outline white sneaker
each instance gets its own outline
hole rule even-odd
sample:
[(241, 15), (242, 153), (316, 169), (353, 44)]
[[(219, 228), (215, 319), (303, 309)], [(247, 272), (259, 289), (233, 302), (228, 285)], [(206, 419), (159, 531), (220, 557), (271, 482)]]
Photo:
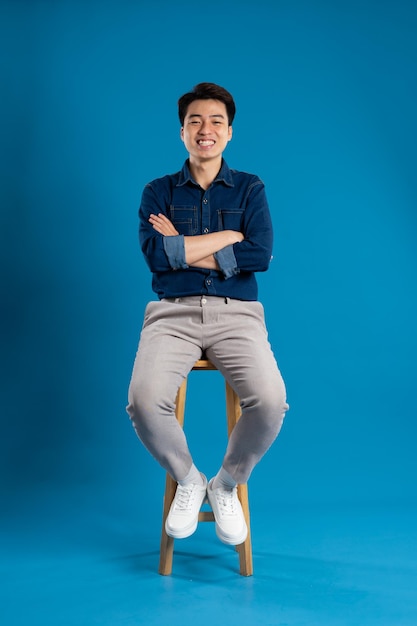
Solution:
[(166, 533), (170, 536), (178, 539), (187, 537), (193, 534), (197, 527), (199, 511), (206, 496), (207, 480), (202, 473), (201, 475), (205, 484), (201, 485), (192, 483), (182, 486), (178, 484), (175, 496), (170, 508), (165, 524)]
[(220, 488), (214, 489), (212, 487), (213, 480), (212, 478), (207, 487), (207, 496), (215, 518), (216, 533), (218, 537), (223, 543), (233, 545), (238, 545), (244, 542), (247, 537), (248, 532), (242, 508), (237, 493), (237, 487), (230, 490)]

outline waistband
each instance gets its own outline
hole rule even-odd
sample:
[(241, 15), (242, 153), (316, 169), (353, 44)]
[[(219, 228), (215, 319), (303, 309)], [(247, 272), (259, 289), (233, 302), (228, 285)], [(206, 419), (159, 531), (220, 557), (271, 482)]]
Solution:
[(197, 295), (195, 296), (189, 296), (173, 298), (165, 298), (161, 299), (161, 302), (166, 302), (185, 305), (203, 306), (204, 305), (213, 305), (230, 304), (234, 302), (241, 302), (240, 300), (234, 299), (227, 297), (220, 296), (202, 295)]

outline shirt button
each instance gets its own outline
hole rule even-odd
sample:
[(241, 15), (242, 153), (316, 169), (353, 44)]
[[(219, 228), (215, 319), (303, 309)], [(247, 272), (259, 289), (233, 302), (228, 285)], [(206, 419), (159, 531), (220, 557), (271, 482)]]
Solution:
[(207, 204), (208, 202), (207, 198), (204, 198), (203, 200), (203, 204)]
[(207, 302), (208, 301), (204, 298), (202, 298), (201, 302), (202, 304), (206, 304)]
[(212, 284), (212, 280), (210, 279), (209, 278), (206, 282), (207, 285), (211, 285)]
[(210, 231), (209, 230), (206, 226), (206, 228), (204, 228), (203, 233), (206, 234)]

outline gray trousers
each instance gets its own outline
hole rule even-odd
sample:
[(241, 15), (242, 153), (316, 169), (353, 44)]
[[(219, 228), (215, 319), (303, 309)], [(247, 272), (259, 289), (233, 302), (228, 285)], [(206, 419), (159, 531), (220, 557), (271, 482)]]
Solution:
[(175, 418), (175, 401), (179, 387), (203, 352), (219, 370), (240, 397), (242, 414), (229, 439), (222, 466), (239, 483), (245, 483), (256, 465), (278, 435), (287, 409), (285, 386), (267, 338), (262, 303), (255, 301), (246, 302), (216, 296), (193, 296), (150, 302), (146, 307), (143, 326), (130, 384), (127, 411), (137, 434), (144, 445), (166, 471), (177, 481), (186, 477), (193, 463), (184, 432)]

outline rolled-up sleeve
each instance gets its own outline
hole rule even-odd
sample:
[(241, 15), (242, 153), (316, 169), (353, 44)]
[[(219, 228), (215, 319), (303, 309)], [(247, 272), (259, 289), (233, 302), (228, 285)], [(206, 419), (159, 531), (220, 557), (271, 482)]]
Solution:
[(220, 270), (222, 273), (225, 279), (231, 278), (233, 276), (239, 273), (239, 269), (237, 266), (236, 258), (234, 252), (233, 245), (229, 245), (214, 254), (216, 260)]
[(177, 235), (173, 236), (167, 236), (163, 237), (163, 246), (169, 262), (173, 270), (183, 269), (187, 269), (189, 267), (186, 262), (185, 256), (184, 237), (183, 235)]

